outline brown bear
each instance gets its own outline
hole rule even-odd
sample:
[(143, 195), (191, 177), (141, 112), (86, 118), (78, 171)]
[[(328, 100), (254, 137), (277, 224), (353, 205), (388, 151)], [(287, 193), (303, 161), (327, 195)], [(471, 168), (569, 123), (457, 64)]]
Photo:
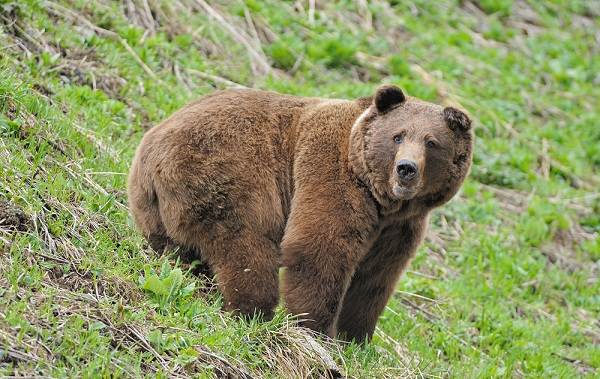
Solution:
[(372, 97), (349, 100), (333, 100), (299, 97), (255, 90), (229, 90), (217, 92), (189, 104), (146, 133), (136, 153), (129, 178), (129, 203), (137, 226), (157, 251), (173, 244), (192, 251), (214, 273), (224, 299), (224, 308), (245, 315), (259, 314), (270, 319), (279, 299), (279, 267), (284, 266), (283, 297), (288, 310), (301, 318), (304, 325), (333, 337), (339, 333), (343, 338), (364, 341), (372, 336), (376, 323), (401, 274), (413, 256), (425, 233), (429, 211), (449, 200), (456, 193), (470, 168), (472, 152), (471, 122), (463, 112), (405, 96), (398, 87), (381, 86)]

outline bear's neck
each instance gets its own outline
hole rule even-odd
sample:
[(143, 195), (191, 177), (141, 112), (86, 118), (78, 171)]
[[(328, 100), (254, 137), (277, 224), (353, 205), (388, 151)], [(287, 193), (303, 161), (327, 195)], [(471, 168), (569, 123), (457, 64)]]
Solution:
[(355, 120), (350, 130), (348, 156), (349, 169), (352, 173), (372, 195), (380, 207), (387, 208), (392, 204), (386, 198), (384, 194), (371, 179), (369, 173), (370, 171), (365, 158), (366, 142), (366, 136), (368, 132), (368, 119), (376, 115), (371, 102), (364, 108), (362, 112)]

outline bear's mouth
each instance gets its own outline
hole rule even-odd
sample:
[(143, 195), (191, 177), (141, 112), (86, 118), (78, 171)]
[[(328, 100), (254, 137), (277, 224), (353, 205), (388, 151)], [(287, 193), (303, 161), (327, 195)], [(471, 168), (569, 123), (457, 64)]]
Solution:
[(413, 198), (417, 192), (417, 189), (414, 187), (406, 187), (398, 183), (394, 183), (393, 185), (392, 192), (394, 196), (395, 197), (399, 200), (409, 200)]

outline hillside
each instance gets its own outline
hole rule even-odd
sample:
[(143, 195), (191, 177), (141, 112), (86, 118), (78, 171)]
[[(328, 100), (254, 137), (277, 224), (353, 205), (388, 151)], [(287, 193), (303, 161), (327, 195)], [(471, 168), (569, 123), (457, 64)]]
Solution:
[[(334, 367), (353, 378), (443, 377), (598, 377), (600, 373), (600, 87), (600, 4), (596, 1), (535, 1), (515, 0), (445, 1), (360, 0), (350, 1), (60, 0), (0, 1), (0, 376), (101, 377), (297, 378), (322, 376)], [(299, 95), (344, 98), (370, 95), (382, 83), (396, 83), (412, 96), (465, 109), (475, 121), (476, 145), (472, 173), (458, 196), (433, 214), (429, 234), (381, 318), (373, 342), (365, 347), (325, 341), (296, 326), (280, 309), (272, 322), (243, 321), (220, 311), (221, 298), (211, 282), (190, 274), (191, 267), (175, 258), (157, 256), (135, 230), (128, 214), (125, 184), (134, 150), (146, 130), (189, 101), (217, 88), (252, 87)]]

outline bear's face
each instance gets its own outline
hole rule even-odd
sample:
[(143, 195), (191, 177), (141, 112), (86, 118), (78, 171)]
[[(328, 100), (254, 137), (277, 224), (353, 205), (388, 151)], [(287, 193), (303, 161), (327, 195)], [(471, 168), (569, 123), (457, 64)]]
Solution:
[(440, 106), (412, 98), (405, 98), (400, 89), (393, 86), (384, 86), (379, 89), (374, 97), (373, 104), (357, 122), (354, 127), (362, 130), (363, 167), (367, 171), (363, 174), (370, 183), (373, 194), (383, 205), (409, 200), (423, 201), (425, 206), (434, 207), (448, 201), (457, 191), (468, 172), (471, 160), (472, 138), (469, 119), (463, 112), (451, 107), (444, 108)]

